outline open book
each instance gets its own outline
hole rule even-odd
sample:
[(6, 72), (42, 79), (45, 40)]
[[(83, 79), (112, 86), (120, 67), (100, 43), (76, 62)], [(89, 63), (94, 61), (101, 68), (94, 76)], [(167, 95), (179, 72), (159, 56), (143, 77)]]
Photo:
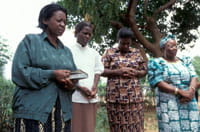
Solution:
[(77, 71), (72, 71), (69, 77), (69, 79), (75, 79), (79, 80), (80, 79), (84, 79), (88, 77), (88, 74), (85, 72), (81, 70), (75, 70)]

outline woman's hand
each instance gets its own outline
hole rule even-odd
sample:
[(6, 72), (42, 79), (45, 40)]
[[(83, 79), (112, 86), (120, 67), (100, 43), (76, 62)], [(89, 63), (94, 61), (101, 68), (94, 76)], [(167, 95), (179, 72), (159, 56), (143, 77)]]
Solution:
[(70, 71), (68, 70), (55, 70), (54, 72), (55, 78), (58, 84), (62, 86), (62, 88), (66, 89), (67, 90), (73, 90), (75, 86), (75, 85), (77, 82), (77, 80), (71, 80), (69, 79)]
[(179, 90), (178, 93), (181, 97), (180, 98), (180, 102), (182, 103), (186, 103), (192, 100), (194, 96), (195, 91), (191, 89), (187, 90)]
[(122, 72), (121, 75), (121, 76), (128, 77), (133, 78), (131, 77), (136, 77), (138, 75), (138, 71), (132, 68), (128, 67), (123, 67), (125, 68), (121, 68), (120, 71)]
[(65, 81), (65, 78), (68, 78), (70, 74), (70, 71), (68, 70), (54, 70), (54, 74), (55, 78), (58, 82), (61, 82)]
[(97, 89), (93, 87), (92, 90), (87, 89), (89, 88), (78, 86), (78, 88), (81, 92), (87, 99), (91, 99), (96, 97)]
[(94, 86), (92, 87), (91, 96), (89, 97), (94, 98), (95, 98), (97, 93), (97, 87)]

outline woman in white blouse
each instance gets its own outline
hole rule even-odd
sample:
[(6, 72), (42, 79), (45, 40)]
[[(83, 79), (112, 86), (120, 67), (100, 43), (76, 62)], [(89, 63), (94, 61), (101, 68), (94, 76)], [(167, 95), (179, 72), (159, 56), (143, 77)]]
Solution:
[(72, 119), (72, 132), (94, 132), (95, 130), (96, 116), (97, 104), (98, 100), (97, 91), (97, 86), (100, 76), (104, 69), (103, 70), (103, 65), (101, 62), (101, 57), (98, 52), (91, 48), (87, 45), (91, 38), (93, 31), (92, 25), (89, 23), (84, 21), (79, 23), (78, 23), (75, 28), (75, 35), (77, 42), (73, 45), (70, 48), (72, 52), (75, 63), (78, 69), (82, 70), (88, 74), (88, 78), (80, 80), (79, 81), (77, 90), (74, 93), (72, 97), (73, 106)]

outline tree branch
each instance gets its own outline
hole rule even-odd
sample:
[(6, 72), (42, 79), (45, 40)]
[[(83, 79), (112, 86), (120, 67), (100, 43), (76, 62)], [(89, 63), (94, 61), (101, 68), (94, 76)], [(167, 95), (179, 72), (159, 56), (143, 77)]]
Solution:
[(145, 0), (144, 3), (144, 16), (146, 19), (147, 15), (147, 10), (148, 0)]
[(129, 0), (128, 5), (127, 13), (127, 17), (130, 17), (128, 18), (133, 17), (131, 18), (135, 17), (136, 9), (136, 5), (137, 7), (138, 0)]
[(160, 7), (154, 12), (153, 17), (155, 19), (159, 13), (163, 11), (173, 5), (176, 1), (177, 0), (169, 0), (169, 2), (168, 2), (162, 6)]
[(143, 47), (147, 49), (153, 53), (155, 53), (155, 55), (156, 57), (161, 55), (161, 53), (157, 50), (155, 50), (159, 48), (159, 46), (158, 45), (154, 45), (145, 38), (141, 32), (140, 32), (138, 27), (136, 23), (135, 17), (136, 9), (138, 1), (139, 0), (129, 0), (127, 14), (127, 16), (126, 16), (129, 22), (131, 28), (134, 33), (134, 34), (138, 40), (143, 46)]
[(110, 24), (118, 30), (123, 27), (124, 27), (122, 23), (115, 21), (110, 21)]

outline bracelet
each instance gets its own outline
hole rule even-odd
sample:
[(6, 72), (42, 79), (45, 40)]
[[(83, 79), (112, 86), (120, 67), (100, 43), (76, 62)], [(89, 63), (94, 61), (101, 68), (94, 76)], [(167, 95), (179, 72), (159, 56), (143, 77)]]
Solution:
[(176, 95), (178, 92), (178, 88), (175, 88), (175, 90), (174, 94)]

